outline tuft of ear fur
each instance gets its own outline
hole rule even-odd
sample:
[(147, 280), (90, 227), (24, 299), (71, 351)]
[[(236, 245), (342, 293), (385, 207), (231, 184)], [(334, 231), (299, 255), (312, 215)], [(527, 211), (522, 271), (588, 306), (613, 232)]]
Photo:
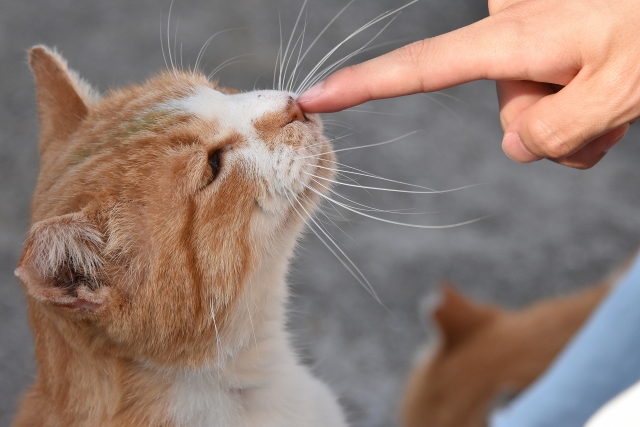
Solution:
[(444, 346), (450, 348), (455, 346), (462, 342), (469, 337), (481, 327), (498, 316), (499, 310), (495, 308), (488, 306), (474, 304), (455, 290), (452, 284), (447, 282), (443, 284), (442, 295), (439, 305), (434, 310), (432, 315), (440, 330)]
[(37, 300), (60, 307), (93, 311), (99, 309), (104, 303), (109, 291), (101, 280), (104, 261), (101, 255), (104, 244), (103, 236), (91, 221), (82, 213), (73, 213), (43, 220), (33, 226), (25, 243), (24, 250), (15, 274), (23, 283), (28, 294)]
[(97, 101), (97, 95), (76, 73), (68, 68), (66, 62), (56, 51), (43, 46), (36, 46), (28, 51), (29, 59), (29, 64), (34, 74), (40, 127), (40, 155), (50, 146), (62, 143), (76, 130), (87, 115), (91, 105)]

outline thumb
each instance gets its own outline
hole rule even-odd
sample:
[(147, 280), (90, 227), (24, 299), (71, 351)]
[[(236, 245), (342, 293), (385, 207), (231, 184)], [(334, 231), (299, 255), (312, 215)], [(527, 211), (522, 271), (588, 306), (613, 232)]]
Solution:
[(596, 76), (587, 79), (578, 75), (571, 83), (558, 92), (544, 97), (520, 114), (506, 129), (503, 147), (507, 155), (517, 161), (528, 162), (544, 157), (557, 160), (565, 158), (580, 150), (591, 141), (626, 122), (621, 119), (619, 124), (611, 112), (620, 111), (619, 100), (612, 99), (611, 94), (619, 92), (607, 89), (610, 85)]

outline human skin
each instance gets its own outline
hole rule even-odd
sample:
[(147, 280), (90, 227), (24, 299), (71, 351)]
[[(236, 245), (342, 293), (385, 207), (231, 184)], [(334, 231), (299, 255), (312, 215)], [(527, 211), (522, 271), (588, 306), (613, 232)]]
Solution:
[(490, 16), (466, 27), (435, 37), (413, 43), (371, 60), (342, 69), (301, 95), (297, 101), (305, 112), (334, 112), (371, 100), (439, 90), (474, 80), (488, 79), (496, 81), (502, 127), (505, 131), (502, 146), (506, 154), (515, 161), (526, 163), (545, 158), (570, 167), (585, 169), (592, 167), (624, 136), (630, 125), (640, 116), (640, 2), (636, 0), (489, 0)]

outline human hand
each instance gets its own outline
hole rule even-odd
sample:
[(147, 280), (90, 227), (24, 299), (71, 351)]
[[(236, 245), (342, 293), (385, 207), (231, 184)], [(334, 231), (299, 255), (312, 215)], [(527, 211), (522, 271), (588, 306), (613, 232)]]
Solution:
[(637, 0), (620, 0), (613, 2), (598, 0), (491, 0), (489, 6), (491, 16), (461, 29), (436, 37), (416, 42), (369, 61), (340, 70), (297, 98), (300, 105), (306, 112), (328, 112), (341, 110), (370, 100), (438, 90), (474, 80), (488, 79), (497, 81), (501, 123), (505, 132), (503, 148), (508, 157), (520, 162), (530, 162), (545, 157), (564, 165), (584, 169), (595, 165), (625, 134), (629, 125), (640, 116), (640, 5)]

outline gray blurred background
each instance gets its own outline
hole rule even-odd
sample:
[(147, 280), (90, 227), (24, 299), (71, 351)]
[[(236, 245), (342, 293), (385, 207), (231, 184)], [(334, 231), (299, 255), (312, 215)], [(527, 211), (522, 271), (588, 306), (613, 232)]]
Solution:
[[(598, 279), (634, 249), (640, 239), (640, 147), (638, 126), (598, 165), (587, 172), (567, 169), (546, 161), (518, 166), (503, 155), (494, 86), (492, 82), (476, 82), (437, 94), (374, 102), (350, 111), (326, 116), (329, 135), (351, 135), (340, 140), (337, 148), (384, 141), (417, 129), (423, 131), (390, 145), (343, 153), (340, 162), (386, 177), (442, 190), (475, 184), (479, 186), (441, 195), (413, 195), (338, 188), (353, 200), (382, 209), (408, 209), (429, 214), (385, 217), (419, 224), (446, 225), (493, 214), (481, 222), (449, 229), (419, 230), (374, 221), (349, 213), (328, 228), (337, 243), (369, 279), (386, 308), (377, 302), (310, 232), (303, 240), (292, 268), (291, 326), (303, 358), (339, 395), (354, 426), (387, 426), (397, 424), (396, 405), (415, 350), (429, 335), (420, 322), (416, 306), (422, 296), (437, 289), (441, 279), (451, 279), (466, 295), (512, 307), (579, 288)], [(28, 228), (29, 202), (38, 170), (37, 149), (38, 132), (32, 78), (26, 64), (25, 49), (39, 42), (59, 48), (72, 66), (101, 91), (139, 81), (164, 67), (160, 39), (161, 25), (166, 32), (168, 1), (0, 0), (0, 407), (0, 425), (9, 425), (18, 398), (33, 378), (32, 338), (27, 323), (23, 294), (12, 274)], [(176, 50), (181, 51), (184, 65), (193, 64), (203, 42), (218, 30), (237, 28), (214, 39), (204, 58), (207, 72), (235, 55), (251, 54), (217, 74), (223, 84), (246, 90), (269, 87), (279, 43), (279, 13), (286, 41), (302, 2), (298, 0), (175, 0), (171, 22), (172, 44), (177, 26)], [(450, 31), (486, 16), (486, 4), (480, 0), (422, 0), (402, 13), (377, 41), (396, 43), (360, 56), (364, 60), (406, 42)], [(402, 4), (396, 0), (359, 0), (336, 21), (305, 60), (306, 69), (351, 32), (379, 14)], [(311, 0), (308, 6), (307, 44), (345, 4), (346, 0)], [(373, 29), (341, 52), (346, 55), (376, 33)]]

